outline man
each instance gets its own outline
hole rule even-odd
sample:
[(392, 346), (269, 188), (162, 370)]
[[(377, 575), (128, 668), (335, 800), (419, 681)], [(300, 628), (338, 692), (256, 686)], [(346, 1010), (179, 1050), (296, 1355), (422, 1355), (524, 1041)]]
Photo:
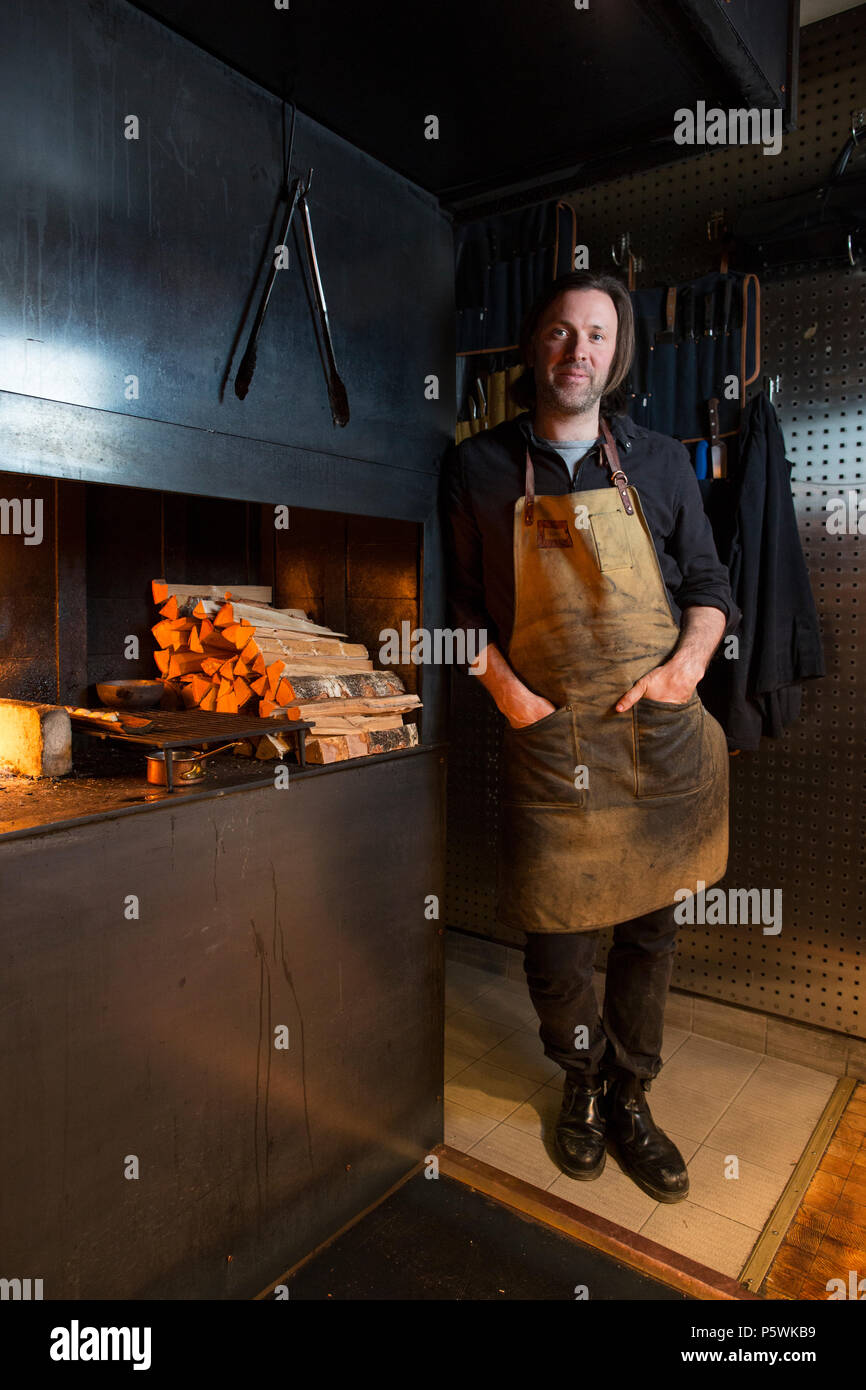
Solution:
[[(724, 633), (740, 622), (685, 446), (618, 415), (635, 340), (630, 295), (614, 278), (579, 272), (560, 277), (532, 307), (520, 335), (525, 370), (512, 392), (527, 412), (451, 449), (443, 473), (452, 621), (474, 639), (478, 656), (470, 666), (505, 717), (503, 831), (498, 917), (527, 934), (524, 966), (545, 1052), (567, 1072), (554, 1146), (561, 1169), (580, 1181), (597, 1178), (605, 1166), (606, 1142), (641, 1188), (661, 1202), (681, 1201), (690, 1187), (683, 1156), (652, 1119), (645, 1093), (660, 1069), (664, 1008), (676, 949), (675, 903), (723, 877), (728, 854), (728, 753), (723, 729), (705, 710), (695, 690)], [(599, 931), (614, 926), (601, 1020), (591, 982)]]

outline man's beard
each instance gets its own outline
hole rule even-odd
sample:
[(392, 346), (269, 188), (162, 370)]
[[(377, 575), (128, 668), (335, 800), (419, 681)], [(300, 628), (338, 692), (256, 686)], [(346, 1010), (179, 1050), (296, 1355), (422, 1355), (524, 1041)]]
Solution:
[(604, 393), (605, 385), (604, 380), (600, 384), (594, 379), (590, 378), (582, 383), (568, 382), (558, 383), (554, 380), (546, 380), (536, 383), (537, 398), (540, 403), (560, 414), (580, 416), (591, 412)]

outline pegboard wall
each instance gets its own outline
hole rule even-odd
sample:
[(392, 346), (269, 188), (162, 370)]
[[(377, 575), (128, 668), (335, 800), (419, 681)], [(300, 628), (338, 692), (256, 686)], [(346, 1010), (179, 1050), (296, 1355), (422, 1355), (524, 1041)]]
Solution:
[[(727, 876), (719, 886), (782, 890), (782, 929), (778, 935), (763, 935), (760, 924), (682, 927), (672, 984), (680, 989), (864, 1038), (866, 1017), (862, 992), (866, 921), (866, 885), (860, 863), (866, 849), (866, 643), (859, 566), (862, 536), (830, 533), (826, 502), (854, 490), (866, 502), (864, 479), (866, 379), (866, 271), (805, 263), (762, 277), (762, 374), (778, 380), (774, 401), (785, 438), (799, 528), (820, 619), (827, 677), (804, 684), (801, 715), (780, 740), (763, 739), (759, 751), (731, 757), (731, 849)], [(609, 247), (626, 230), (643, 262), (637, 286), (684, 281), (714, 268), (706, 238), (707, 217), (722, 208), (731, 224), (740, 208), (805, 190), (825, 179), (850, 130), (851, 113), (866, 105), (866, 4), (802, 30), (798, 128), (784, 136), (780, 154), (766, 157), (759, 147), (721, 147), (679, 164), (580, 190), (568, 197), (578, 213), (578, 242), (588, 245), (592, 268), (609, 268)], [(500, 717), (485, 691), (468, 677), (453, 676), (449, 800), (447, 919), (449, 925), (520, 947), (525, 938), (497, 924), (494, 913), (498, 821)], [(596, 964), (604, 968), (611, 933), (603, 932)]]

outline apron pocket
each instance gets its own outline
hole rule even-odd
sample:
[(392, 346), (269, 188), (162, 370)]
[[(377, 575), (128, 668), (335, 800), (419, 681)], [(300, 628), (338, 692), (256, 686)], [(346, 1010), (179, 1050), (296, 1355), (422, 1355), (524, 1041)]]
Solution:
[(590, 524), (597, 552), (599, 570), (606, 571), (633, 567), (633, 559), (622, 510), (614, 512), (606, 512), (590, 515)]
[(570, 704), (556, 709), (533, 724), (516, 729), (506, 722), (503, 732), (503, 799), (506, 803), (566, 806), (579, 809), (584, 803), (587, 791), (574, 785), (579, 759), (573, 709)]
[(690, 700), (682, 704), (672, 704), (643, 697), (634, 707), (636, 792), (638, 798), (663, 797), (682, 795), (696, 791), (712, 780), (715, 770), (711, 746), (706, 736), (704, 706), (696, 692)]

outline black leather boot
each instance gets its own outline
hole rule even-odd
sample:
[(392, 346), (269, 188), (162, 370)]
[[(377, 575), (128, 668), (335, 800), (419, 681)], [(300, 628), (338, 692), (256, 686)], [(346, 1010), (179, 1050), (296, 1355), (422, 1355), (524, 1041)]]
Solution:
[(610, 1078), (604, 1101), (604, 1111), (607, 1123), (607, 1137), (611, 1151), (624, 1169), (642, 1190), (660, 1202), (673, 1203), (686, 1198), (689, 1190), (689, 1180), (685, 1163), (674, 1143), (661, 1131), (652, 1119), (642, 1079), (634, 1075)]
[(564, 1172), (575, 1179), (588, 1181), (599, 1177), (606, 1162), (605, 1121), (600, 1106), (604, 1089), (603, 1080), (599, 1074), (567, 1072), (564, 1085), (562, 1106), (555, 1133), (554, 1147), (557, 1161)]

